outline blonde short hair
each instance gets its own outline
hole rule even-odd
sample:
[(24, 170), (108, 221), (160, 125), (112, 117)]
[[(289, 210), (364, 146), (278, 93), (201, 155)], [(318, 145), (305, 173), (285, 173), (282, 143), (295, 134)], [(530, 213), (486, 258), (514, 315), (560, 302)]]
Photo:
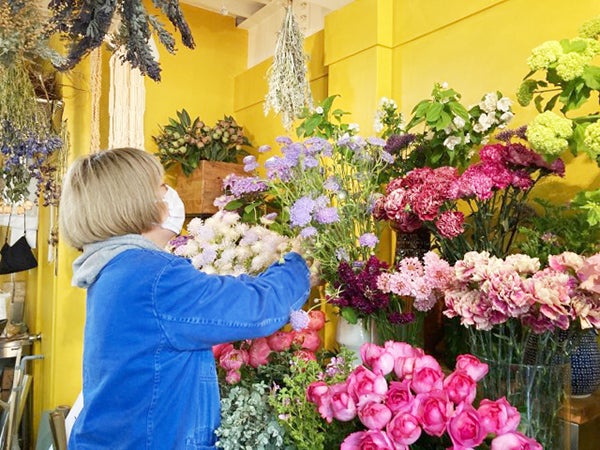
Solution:
[(60, 202), (59, 219), (60, 233), (70, 245), (79, 249), (88, 244), (127, 234), (139, 234), (148, 231), (161, 222), (167, 206), (161, 201), (159, 189), (164, 175), (163, 168), (154, 156), (142, 150), (131, 148), (116, 148), (78, 158), (70, 167), (64, 179)]

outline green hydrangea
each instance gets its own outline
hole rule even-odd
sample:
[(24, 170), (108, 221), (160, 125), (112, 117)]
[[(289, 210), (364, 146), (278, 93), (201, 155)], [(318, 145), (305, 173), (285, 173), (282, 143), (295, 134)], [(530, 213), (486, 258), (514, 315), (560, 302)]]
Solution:
[(582, 53), (582, 54), (591, 59), (596, 55), (600, 54), (600, 42), (594, 39), (588, 38), (574, 38), (569, 42), (574, 43), (582, 42), (585, 43), (585, 48)]
[(575, 52), (569, 52), (559, 56), (557, 65), (556, 66), (556, 73), (563, 81), (570, 81), (582, 75), (585, 67), (591, 59), (585, 55)]
[(527, 61), (530, 68), (534, 71), (548, 68), (550, 64), (555, 63), (563, 53), (563, 49), (559, 41), (551, 40), (552, 41), (547, 41), (538, 46), (533, 49), (531, 54)]
[(562, 117), (551, 111), (546, 111), (533, 119), (527, 128), (526, 135), (527, 139), (534, 149), (543, 154), (552, 157), (556, 157), (569, 147), (567, 139), (571, 137), (573, 132), (571, 120)]
[(594, 160), (600, 157), (600, 122), (596, 122), (586, 127), (584, 134), (584, 144), (586, 145), (589, 156)]
[(586, 22), (580, 27), (579, 34), (582, 37), (596, 39), (600, 34), (600, 16), (598, 16)]

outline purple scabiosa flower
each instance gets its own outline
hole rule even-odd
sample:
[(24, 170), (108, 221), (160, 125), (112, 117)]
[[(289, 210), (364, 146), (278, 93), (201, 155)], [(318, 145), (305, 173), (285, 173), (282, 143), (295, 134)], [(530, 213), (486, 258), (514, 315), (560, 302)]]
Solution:
[(290, 323), (294, 331), (300, 331), (304, 329), (308, 326), (310, 320), (309, 316), (307, 312), (303, 310), (295, 310), (290, 313)]
[(349, 260), (349, 256), (347, 252), (344, 248), (339, 248), (335, 250), (335, 255), (337, 260), (340, 261), (347, 261)]
[(251, 172), (255, 170), (259, 167), (259, 165), (254, 155), (248, 155), (243, 158), (243, 160), (244, 168), (242, 169), (246, 172)]
[(275, 139), (276, 141), (276, 142), (282, 145), (288, 145), (292, 143), (293, 142), (289, 137), (285, 136), (279, 136)]
[(290, 167), (284, 159), (277, 156), (275, 156), (270, 158), (265, 161), (265, 168), (267, 172), (267, 178), (270, 180), (279, 179), (282, 181), (289, 181), (291, 177), (291, 172)]
[(322, 186), (328, 191), (335, 193), (339, 191), (340, 190), (340, 186), (335, 176), (329, 176), (325, 181)]
[(395, 156), (385, 150), (382, 150), (380, 154), (381, 158), (385, 163), (392, 164), (395, 162)]
[(321, 153), (325, 156), (331, 156), (332, 149), (330, 143), (325, 139), (318, 137), (312, 137), (305, 140), (304, 145), (305, 143), (307, 153), (311, 155), (315, 155), (316, 154)]
[(261, 217), (260, 220), (261, 224), (266, 225), (273, 224), (278, 215), (276, 212), (271, 212), (273, 213), (269, 213)]
[(378, 244), (379, 240), (375, 234), (371, 233), (365, 233), (359, 237), (359, 244), (364, 247), (367, 247), (373, 249)]
[(376, 137), (369, 137), (368, 139), (367, 137), (367, 142), (371, 145), (380, 147), (384, 147), (386, 145), (386, 141), (384, 139)]
[(310, 223), (315, 205), (315, 201), (311, 197), (304, 196), (294, 202), (294, 203), (290, 208), (290, 221), (293, 228), (297, 226), (302, 227)]
[(258, 148), (258, 152), (261, 153), (265, 153), (271, 150), (271, 146), (267, 145), (262, 145)]
[(317, 230), (315, 227), (311, 226), (301, 229), (300, 236), (304, 238), (308, 238), (313, 236), (317, 234)]
[(327, 207), (316, 210), (314, 215), (317, 222), (323, 224), (327, 224), (334, 223), (339, 221), (339, 216), (338, 211), (336, 207)]
[(265, 182), (258, 177), (248, 177), (231, 174), (225, 177), (223, 181), (223, 186), (225, 190), (230, 192), (235, 198), (239, 198), (247, 194), (267, 191), (267, 186)]
[(299, 143), (292, 143), (282, 148), (282, 153), (285, 161), (288, 167), (295, 167), (299, 164), (301, 155), (305, 154), (305, 149), (303, 145)]
[(309, 155), (306, 155), (302, 160), (302, 165), (304, 169), (317, 167), (319, 163), (317, 159)]

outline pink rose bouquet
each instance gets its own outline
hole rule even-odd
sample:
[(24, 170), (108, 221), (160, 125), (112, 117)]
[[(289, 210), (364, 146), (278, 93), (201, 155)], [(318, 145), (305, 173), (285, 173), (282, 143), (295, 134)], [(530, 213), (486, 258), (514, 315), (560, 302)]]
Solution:
[(488, 366), (471, 355), (462, 355), (457, 358), (455, 371), (446, 375), (436, 360), (419, 349), (402, 342), (387, 341), (383, 346), (364, 344), (361, 348), (362, 365), (355, 368), (344, 380), (329, 384), (324, 381), (313, 382), (307, 389), (307, 399), (316, 406), (320, 415), (327, 423), (338, 422), (353, 423), (353, 429), (341, 443), (341, 450), (372, 449), (408, 450), (411, 445), (435, 445), (457, 450), (474, 449), (484, 445), (493, 449), (543, 449), (539, 443), (517, 431), (520, 420), (520, 413), (503, 398), (496, 400), (483, 399), (476, 405), (477, 383), (487, 374)]

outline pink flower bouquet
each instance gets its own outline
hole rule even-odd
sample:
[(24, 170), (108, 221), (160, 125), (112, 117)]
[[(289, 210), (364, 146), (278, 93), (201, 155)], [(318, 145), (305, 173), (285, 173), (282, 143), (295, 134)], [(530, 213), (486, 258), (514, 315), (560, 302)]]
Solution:
[(477, 383), (487, 374), (488, 366), (471, 355), (462, 355), (457, 358), (455, 371), (446, 376), (438, 362), (420, 349), (401, 342), (387, 341), (384, 346), (365, 344), (361, 347), (361, 356), (364, 363), (353, 370), (343, 382), (328, 384), (323, 380), (311, 383), (306, 393), (308, 401), (315, 404), (322, 418), (329, 423), (334, 421), (355, 423), (356, 431), (350, 433), (341, 444), (341, 450), (371, 449), (408, 450), (410, 445), (435, 445), (456, 450), (465, 450), (487, 445), (493, 450), (542, 449), (540, 443), (516, 431), (520, 421), (520, 413), (503, 398), (496, 400), (482, 399), (476, 407)]

